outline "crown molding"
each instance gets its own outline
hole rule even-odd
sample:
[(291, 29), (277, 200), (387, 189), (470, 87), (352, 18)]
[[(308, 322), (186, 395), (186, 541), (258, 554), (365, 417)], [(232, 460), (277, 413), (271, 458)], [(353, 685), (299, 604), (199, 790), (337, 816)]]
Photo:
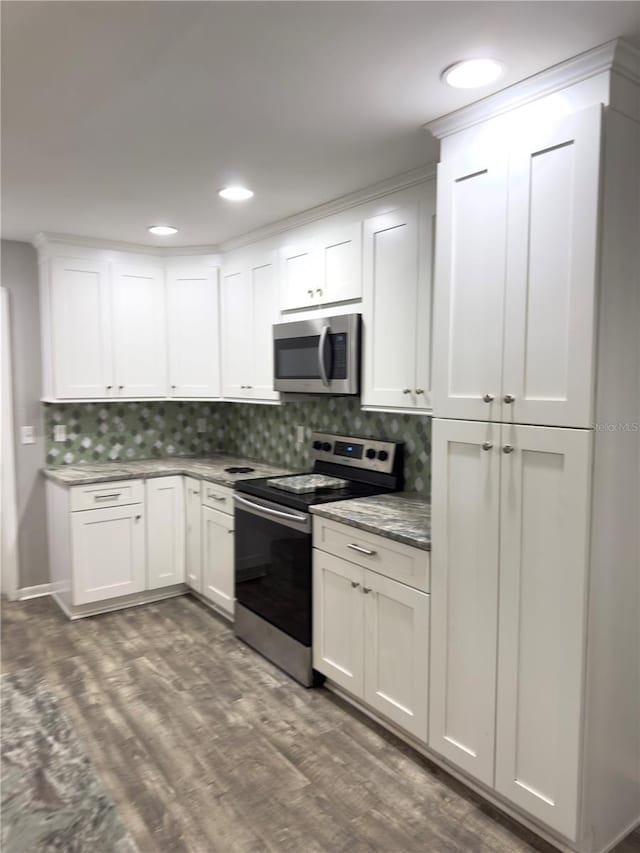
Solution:
[(99, 249), (150, 255), (156, 257), (170, 257), (175, 256), (217, 254), (218, 250), (216, 246), (197, 246), (165, 247), (153, 246), (94, 238), (85, 236), (47, 232), (38, 232), (31, 242), (34, 247), (39, 251), (54, 245), (64, 245), (81, 247), (89, 249)]
[(498, 92), (423, 125), (423, 129), (429, 132), (438, 140), (498, 116), (506, 112), (525, 105), (543, 96), (548, 95), (604, 72), (613, 70), (635, 83), (640, 85), (640, 51), (622, 39), (616, 39), (601, 45), (545, 70)]
[(273, 222), (219, 244), (218, 251), (226, 252), (240, 248), (255, 242), (276, 236), (288, 230), (310, 224), (318, 220), (350, 209), (385, 196), (393, 192), (410, 188), (436, 177), (436, 163), (430, 163), (383, 180), (367, 187), (339, 197), (330, 201), (282, 219)]

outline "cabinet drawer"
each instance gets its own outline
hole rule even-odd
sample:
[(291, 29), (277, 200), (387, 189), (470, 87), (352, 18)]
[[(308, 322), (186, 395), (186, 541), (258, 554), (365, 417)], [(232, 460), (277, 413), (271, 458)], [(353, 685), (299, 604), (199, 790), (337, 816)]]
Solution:
[(348, 525), (315, 517), (313, 523), (313, 541), (314, 547), (379, 573), (422, 591), (430, 592), (430, 553), (387, 538), (359, 530)]
[(227, 487), (221, 486), (203, 481), (201, 485), (202, 505), (230, 515), (233, 515), (233, 490)]
[(70, 504), (71, 511), (78, 511), (97, 508), (114, 507), (132, 504), (142, 503), (144, 491), (142, 480), (126, 480), (80, 486), (71, 487)]

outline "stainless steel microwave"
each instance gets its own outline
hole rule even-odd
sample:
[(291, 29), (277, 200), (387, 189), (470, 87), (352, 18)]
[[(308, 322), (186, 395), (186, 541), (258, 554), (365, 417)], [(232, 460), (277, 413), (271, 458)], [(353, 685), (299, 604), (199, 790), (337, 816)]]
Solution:
[(360, 369), (360, 340), (361, 314), (350, 314), (340, 316), (277, 324), (273, 326), (274, 344), (274, 389), (281, 392), (315, 394), (355, 395), (359, 393)]

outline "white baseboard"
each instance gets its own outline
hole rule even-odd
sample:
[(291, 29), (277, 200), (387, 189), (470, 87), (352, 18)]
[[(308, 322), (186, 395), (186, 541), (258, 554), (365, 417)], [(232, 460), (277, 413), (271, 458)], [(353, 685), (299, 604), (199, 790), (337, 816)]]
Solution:
[(23, 587), (17, 591), (17, 600), (26, 600), (49, 595), (53, 593), (55, 589), (55, 585), (52, 583), (43, 584), (27, 587)]

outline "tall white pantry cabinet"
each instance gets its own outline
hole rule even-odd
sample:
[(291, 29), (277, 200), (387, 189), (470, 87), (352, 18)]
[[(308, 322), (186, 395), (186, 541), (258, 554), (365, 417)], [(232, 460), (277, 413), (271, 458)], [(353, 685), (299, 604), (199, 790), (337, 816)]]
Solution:
[(438, 184), (433, 360), (432, 581), (429, 746), (449, 764), (510, 812), (560, 846), (588, 853), (607, 851), (640, 821), (640, 186), (640, 54), (620, 43), (613, 43), (428, 126), (442, 140)]

